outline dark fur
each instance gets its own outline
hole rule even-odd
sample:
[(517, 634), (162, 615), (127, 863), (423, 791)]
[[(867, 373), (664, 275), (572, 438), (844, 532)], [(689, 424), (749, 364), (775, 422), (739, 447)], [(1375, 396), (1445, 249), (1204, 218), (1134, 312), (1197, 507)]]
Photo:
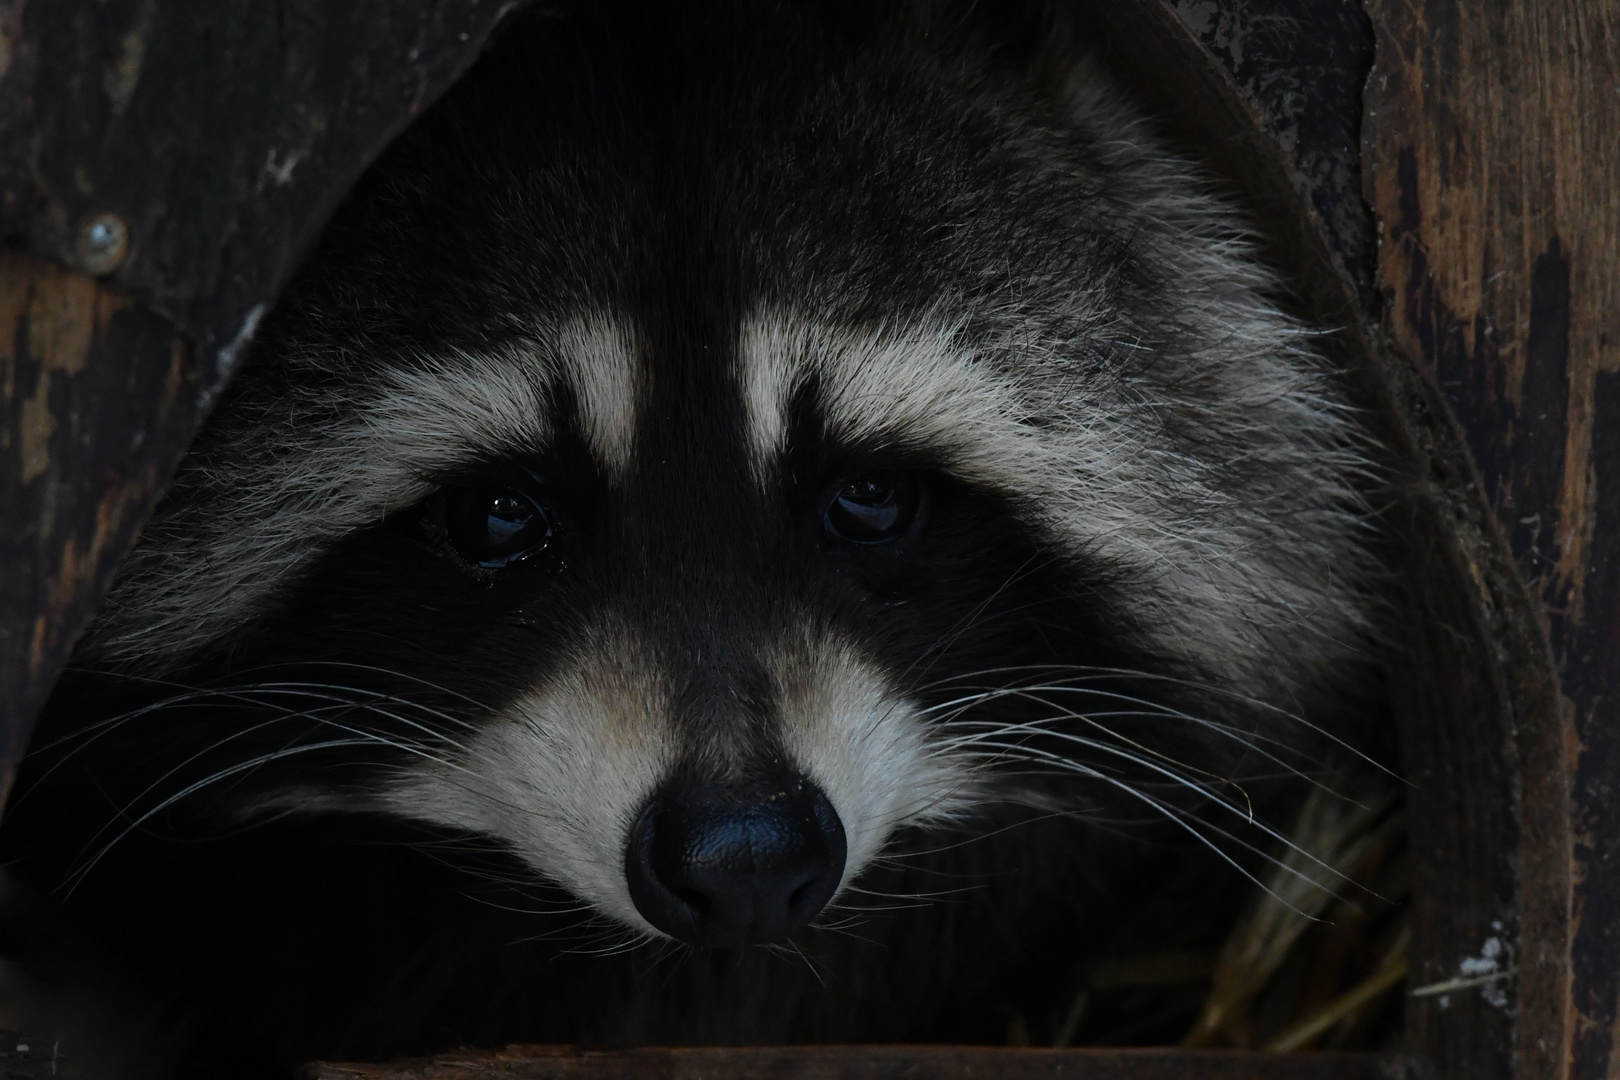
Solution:
[[(775, 299), (863, 326), (928, 314), (949, 297), (970, 336), (996, 334), (1004, 295), (1076, 278), (1149, 328), (1178, 286), (1136, 249), (1141, 223), (1095, 207), (1130, 203), (1133, 176), (1111, 171), (1027, 73), (1048, 28), (1034, 17), (1009, 38), (983, 13), (916, 24), (885, 8), (579, 4), (519, 16), (486, 59), (365, 178), (267, 324), (252, 360), (216, 410), (152, 535), (180, 535), (213, 512), (211, 487), (249, 443), (295, 439), (325, 393), (340, 417), (377, 372), (414, 355), (489, 350), (519, 334), (513, 314), (610, 306), (635, 321), (656, 369), (628, 481), (608, 482), (564, 400), (558, 438), (472, 472), (525, 469), (545, 475), (558, 508), (558, 543), (540, 560), (491, 577), (455, 565), (411, 506), (353, 532), (278, 591), (275, 603), (202, 646), (146, 657), (123, 645), (144, 623), (128, 604), (95, 633), (49, 708), (0, 838), (15, 875), (56, 900), (126, 982), (175, 1005), (160, 1023), (184, 1032), (182, 1057), (282, 1067), (313, 1056), (368, 1058), (514, 1040), (641, 1042), (1002, 1040), (1009, 1006), (1048, 1026), (1082, 958), (1150, 945), (1209, 944), (1242, 894), (1235, 871), (1148, 812), (1138, 801), (1026, 761), (1005, 766), (1079, 814), (990, 806), (963, 828), (908, 835), (826, 918), (869, 907), (856, 926), (810, 931), (790, 950), (711, 954), (654, 944), (609, 956), (592, 951), (620, 938), (493, 841), (337, 805), (384, 782), (410, 755), (380, 742), (323, 748), (231, 773), (239, 763), (356, 730), (394, 740), (448, 737), (543, 677), (585, 620), (604, 607), (631, 612), (662, 663), (691, 673), (675, 709), (692, 770), (750, 767), (779, 757), (752, 643), (813, 612), (930, 702), (948, 700), (990, 671), (1135, 670), (1103, 680), (1107, 688), (1263, 732), (1290, 766), (1312, 756), (1302, 728), (1157, 677), (1214, 683), (1214, 676), (1148, 645), (1130, 571), (1089, 550), (1058, 550), (1027, 527), (1032, 509), (1010, 494), (935, 475), (924, 538), (902, 551), (829, 549), (817, 518), (827, 481), (866, 468), (935, 469), (926, 447), (838, 445), (815, 412), (813, 387), (795, 403), (785, 469), (763, 496), (748, 480), (742, 410), (726, 364), (744, 308)], [(1194, 816), (1220, 796), (1264, 806), (1280, 764), (1169, 714), (1132, 719), (1131, 742), (1218, 784), (1202, 795), (1138, 765), (1104, 756), (1092, 764)], [(267, 692), (267, 681), (340, 685), (356, 702), (335, 712), (317, 689)], [(265, 795), (314, 784), (334, 798), (311, 809)], [(1200, 435), (1169, 418), (1161, 439), (1196, 454)], [(986, 709), (1015, 721), (1043, 704), (1014, 700)], [(1029, 739), (1034, 748), (1074, 758), (1070, 744)], [(1225, 481), (1240, 492), (1251, 481), (1236, 462)], [(1270, 843), (1252, 829), (1224, 850)]]

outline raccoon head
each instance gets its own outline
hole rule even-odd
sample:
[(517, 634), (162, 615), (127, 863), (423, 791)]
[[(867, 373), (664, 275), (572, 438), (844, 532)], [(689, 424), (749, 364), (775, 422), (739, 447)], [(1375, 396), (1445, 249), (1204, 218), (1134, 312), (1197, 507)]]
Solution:
[(1184, 821), (1237, 801), (1223, 785), (1243, 772), (1274, 769), (1300, 727), (1287, 718), (1357, 634), (1369, 563), (1353, 477), (1364, 461), (1346, 407), (1300, 328), (1279, 312), (1239, 223), (1082, 63), (1055, 80), (975, 75), (887, 40), (855, 42), (783, 12), (732, 22), (545, 12), (528, 18), (373, 171), (275, 313), (122, 576), (84, 651), (89, 663), (171, 677), (236, 729), (255, 782), (230, 789), (252, 809), (365, 808), (496, 838), (532, 867), (631, 928), (712, 946), (778, 940), (802, 928), (904, 828), (968, 824), (983, 807), (1014, 802), (1061, 811), (1133, 804)]

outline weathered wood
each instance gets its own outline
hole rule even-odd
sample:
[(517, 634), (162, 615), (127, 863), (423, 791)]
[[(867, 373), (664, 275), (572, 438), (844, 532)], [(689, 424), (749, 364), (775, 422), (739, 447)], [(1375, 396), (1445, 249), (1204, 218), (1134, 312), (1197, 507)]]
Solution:
[[(225, 376), (259, 314), (271, 303), (334, 207), (377, 152), (470, 64), (498, 19), (521, 0), (209, 0), (205, 3), (154, 3), (149, 0), (0, 0), (0, 214), (7, 236), (23, 238), (33, 252), (111, 279), (126, 294), (167, 316), (196, 342), (205, 385)], [(128, 231), (123, 253), (112, 258), (94, 230), (108, 225)]]
[(184, 449), (197, 419), (199, 382), (190, 349), (168, 323), (86, 275), (15, 252), (0, 250), (0, 801), (4, 797), (27, 736), (28, 721), (45, 698), (63, 658), (137, 534)]
[(312, 1064), (302, 1069), (301, 1080), (648, 1080), (938, 1080), (1062, 1078), (1066, 1080), (1419, 1080), (1423, 1069), (1400, 1055), (1350, 1054), (1270, 1055), (1213, 1051), (1012, 1049), (1008, 1048), (932, 1046), (830, 1046), (600, 1050), (546, 1046), (517, 1046), (498, 1051), (467, 1051), (388, 1065)]
[[(1533, 719), (1554, 712), (1551, 660), (1529, 599), (1476, 485), (1467, 446), (1434, 387), (1406, 354), (1381, 347), (1370, 325), (1377, 316), (1362, 303), (1375, 297), (1356, 283), (1355, 245), (1338, 245), (1320, 207), (1356, 194), (1334, 189), (1336, 172), (1314, 167), (1286, 118), (1267, 110), (1259, 86), (1288, 82), (1255, 59), (1199, 68), (1199, 53), (1224, 40), (1226, 55), (1242, 55), (1253, 40), (1235, 41), (1221, 19), (1200, 23), (1201, 5), (1165, 0), (1159, 4), (1113, 6), (1103, 15), (1112, 25), (1116, 69), (1160, 112), (1180, 143), (1205, 159), (1252, 206), (1269, 255), (1297, 284), (1300, 312), (1318, 325), (1341, 329), (1322, 343), (1349, 374), (1389, 454), (1394, 493), (1387, 517), (1394, 536), (1391, 563), (1401, 574), (1391, 631), (1403, 637), (1390, 651), (1391, 704), (1405, 770), (1414, 783), (1409, 795), (1414, 874), (1412, 985), (1432, 984), (1455, 976), (1459, 962), (1478, 955), (1489, 940), (1517, 943), (1523, 845), (1536, 839), (1520, 828), (1520, 805), (1510, 794), (1523, 785), (1515, 733), (1556, 740)], [(1435, 1062), (1444, 1075), (1475, 1080), (1508, 1080), (1516, 1061), (1513, 984), (1498, 979), (1482, 991), (1411, 998), (1407, 1047)], [(1540, 1038), (1532, 1007), (1517, 1030)], [(1555, 917), (1533, 932), (1555, 938), (1561, 926)], [(1293, 9), (1308, 26), (1311, 2)], [(1556, 801), (1542, 815), (1557, 825)], [(1506, 994), (1506, 1009), (1484, 999)]]
[[(1489, 629), (1517, 667), (1533, 664), (1550, 641), (1564, 701), (1521, 699), (1509, 752), (1516, 758), (1507, 792), (1521, 821), (1513, 868), (1519, 883), (1514, 909), (1505, 913), (1518, 941), (1517, 1066), (1521, 1078), (1594, 1080), (1614, 1075), (1620, 974), (1620, 709), (1612, 691), (1620, 680), (1620, 218), (1620, 11), (1614, 0), (1482, 5), (1454, 0), (1368, 1), (1380, 44), (1367, 95), (1368, 194), (1381, 223), (1380, 279), (1393, 343), (1418, 362), (1457, 420), (1477, 465), (1480, 490), (1539, 609), (1535, 636), (1499, 624)], [(1448, 912), (1456, 953), (1449, 969), (1433, 958), (1418, 980), (1446, 978), (1480, 943), (1464, 929), (1479, 913)], [(1419, 1034), (1455, 1023), (1436, 998), (1415, 1002), (1411, 1019)], [(1490, 1008), (1473, 991), (1451, 996), (1451, 1007)], [(1438, 900), (1468, 903), (1437, 880)]]
[(1360, 194), (1360, 127), (1362, 87), (1373, 58), (1373, 33), (1358, 0), (1250, 0), (1216, 3), (1201, 0), (1165, 0), (1166, 5), (1248, 104), (1252, 127), (1271, 141), (1305, 213), (1318, 232), (1363, 307), (1373, 304), (1373, 229)]
[[(1417, 984), (1448, 980), (1494, 936), (1512, 946), (1520, 980), (1411, 999), (1409, 1043), (1456, 1077), (1609, 1077), (1620, 1057), (1620, 709), (1603, 695), (1620, 677), (1620, 195), (1615, 0), (1517, 6), (1369, 0), (1381, 47), (1368, 98), (1367, 191), (1381, 222), (1379, 272), (1394, 352), (1371, 340), (1349, 157), (1312, 126), (1308, 65), (1338, 86), (1363, 60), (1325, 47), (1358, 16), (1337, 0), (1098, 3), (1126, 77), (1258, 212), (1273, 255), (1299, 285), (1302, 311), (1345, 332), (1328, 343), (1364, 385), (1412, 494), (1391, 512), (1403, 539), (1408, 642), (1391, 674), (1411, 792), (1417, 904), (1412, 960)], [(14, 760), (22, 729), (201, 413), (195, 403), (227, 373), (238, 343), (365, 162), (467, 63), (501, 10), (496, 0), (223, 2), (197, 9), (127, 0), (0, 0), (0, 213), (8, 235), (121, 284), (123, 292), (167, 311), (203, 343), (194, 369), (166, 325), (85, 278), (12, 259), (6, 263), (0, 428), (0, 736), (0, 763)], [(1117, 1054), (1143, 1077), (1162, 1059)], [(1303, 60), (1283, 71), (1276, 58), (1290, 48)]]
[[(216, 392), (242, 355), (255, 327), (337, 203), (380, 150), (470, 64), (503, 14), (522, 0), (211, 1), (203, 5), (132, 0), (0, 0), (0, 235), (80, 274), (6, 255), (0, 396), (0, 801), (38, 707)], [(176, 327), (196, 345), (183, 362)]]

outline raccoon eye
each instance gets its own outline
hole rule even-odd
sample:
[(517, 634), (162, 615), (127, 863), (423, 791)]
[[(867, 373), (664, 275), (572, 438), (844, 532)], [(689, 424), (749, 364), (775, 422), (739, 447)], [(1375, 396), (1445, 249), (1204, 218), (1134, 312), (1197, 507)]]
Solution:
[(832, 535), (848, 543), (873, 545), (893, 542), (907, 533), (917, 518), (922, 499), (922, 486), (915, 476), (904, 474), (882, 474), (855, 478), (843, 483), (833, 496), (823, 513), (823, 526)]
[(445, 535), (457, 554), (470, 563), (487, 568), (500, 568), (528, 557), (545, 548), (553, 534), (553, 523), (540, 504), (524, 492), (508, 488), (468, 487), (445, 492), (443, 506)]

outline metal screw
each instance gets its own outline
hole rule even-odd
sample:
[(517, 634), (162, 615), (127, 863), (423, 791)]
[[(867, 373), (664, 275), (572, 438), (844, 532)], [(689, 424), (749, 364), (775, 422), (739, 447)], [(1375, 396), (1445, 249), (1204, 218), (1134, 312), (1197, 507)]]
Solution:
[(80, 228), (76, 248), (79, 265), (88, 273), (98, 276), (110, 273), (121, 266), (128, 254), (130, 234), (128, 227), (122, 219), (115, 214), (107, 212), (89, 217)]

